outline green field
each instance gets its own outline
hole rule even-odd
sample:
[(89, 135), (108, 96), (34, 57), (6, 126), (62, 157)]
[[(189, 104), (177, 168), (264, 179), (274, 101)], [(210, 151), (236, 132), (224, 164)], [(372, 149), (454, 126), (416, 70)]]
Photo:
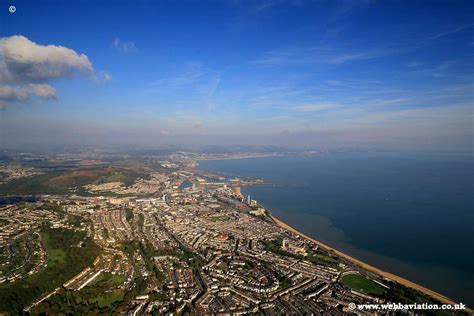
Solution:
[(124, 297), (124, 292), (121, 290), (115, 290), (115, 291), (99, 294), (93, 298), (89, 299), (87, 302), (88, 304), (93, 306), (95, 303), (101, 309), (109, 307), (111, 307), (114, 303), (123, 301)]
[(59, 248), (55, 247), (54, 242), (51, 237), (51, 234), (47, 233), (45, 233), (44, 235), (43, 233), (44, 239), (44, 244), (47, 250), (47, 262), (48, 266), (54, 266), (60, 264), (64, 264), (64, 263), (66, 259), (67, 255), (64, 249)]
[(124, 283), (125, 282), (125, 278), (124, 276), (110, 273), (106, 273), (104, 272), (99, 275), (94, 281), (90, 283), (90, 286), (99, 287), (107, 289), (107, 288), (116, 287)]
[(381, 286), (364, 276), (360, 274), (348, 274), (341, 277), (341, 282), (348, 287), (354, 290), (368, 294), (381, 295), (385, 292), (385, 289)]
[(209, 217), (209, 220), (213, 222), (222, 222), (227, 221), (231, 219), (229, 216), (225, 215), (214, 215)]

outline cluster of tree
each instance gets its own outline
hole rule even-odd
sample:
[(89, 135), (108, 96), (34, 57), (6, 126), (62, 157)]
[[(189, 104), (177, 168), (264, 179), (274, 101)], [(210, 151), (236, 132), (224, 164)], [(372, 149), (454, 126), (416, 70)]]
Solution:
[(68, 214), (67, 216), (67, 220), (68, 224), (69, 224), (73, 226), (78, 227), (82, 224), (83, 220), (84, 219), (80, 216), (72, 214)]
[(15, 195), (28, 195), (51, 194), (65, 194), (70, 193), (69, 187), (54, 186), (49, 183), (49, 180), (60, 175), (61, 173), (57, 171), (53, 171), (44, 174), (34, 175), (34, 176), (15, 179), (10, 181), (6, 183), (0, 184), (0, 196)]
[[(279, 281), (279, 285), (281, 288), (285, 288), (289, 287), (293, 284), (292, 280), (285, 276), (285, 275), (270, 267), (268, 263), (264, 261), (260, 261), (259, 263), (261, 267), (270, 273), (275, 278)], [(252, 265), (251, 266), (253, 269), (256, 265), (252, 262), (249, 261), (245, 263)]]
[(128, 208), (126, 208), (125, 211), (125, 216), (127, 221), (131, 223), (133, 219), (134, 216), (133, 213), (132, 209)]
[(289, 252), (282, 249), (282, 239), (278, 238), (279, 239), (266, 240), (264, 241), (265, 249), (268, 251), (278, 254), (278, 255), (290, 257), (301, 260), (306, 260), (312, 263), (332, 267), (337, 267), (338, 261), (337, 259), (330, 257), (325, 254), (320, 252), (308, 251), (308, 254), (305, 256), (294, 253)]
[[(386, 301), (391, 302), (395, 302), (405, 304), (410, 304), (414, 302), (420, 303), (424, 303), (435, 304), (441, 305), (442, 303), (432, 298), (421, 292), (411, 288), (407, 287), (395, 282), (391, 282), (388, 290), (384, 292), (383, 297)], [(422, 314), (431, 315), (435, 315), (444, 314), (437, 311), (433, 311), (425, 310)], [(448, 315), (448, 313), (445, 314)]]
[[(23, 278), (12, 283), (2, 284), (0, 287), (0, 309), (11, 314), (21, 314), (24, 308), (47, 293), (51, 292), (55, 289), (90, 265), (99, 253), (99, 248), (91, 239), (86, 237), (85, 233), (72, 231), (64, 229), (53, 229), (47, 226), (42, 226), (42, 232), (48, 257), (48, 265), (37, 273)], [(53, 254), (59, 257), (52, 261)], [(81, 247), (76, 246), (81, 243)]]
[(43, 302), (34, 309), (34, 312), (38, 314), (55, 315), (63, 314), (88, 315), (96, 315), (107, 314), (112, 310), (119, 307), (123, 302), (125, 298), (125, 292), (121, 289), (117, 289), (117, 283), (113, 280), (116, 276), (109, 274), (104, 274), (89, 285), (79, 291), (67, 290), (61, 290), (58, 294), (51, 297), (47, 300)]

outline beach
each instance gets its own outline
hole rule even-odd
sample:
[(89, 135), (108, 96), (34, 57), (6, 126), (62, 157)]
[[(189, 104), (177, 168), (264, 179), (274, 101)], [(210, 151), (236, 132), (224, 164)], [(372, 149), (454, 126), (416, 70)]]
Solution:
[[(458, 303), (441, 294), (417, 284), (413, 282), (401, 277), (385, 271), (365, 263), (344, 253), (325, 244), (300, 232), (274, 216), (270, 214), (269, 215), (275, 223), (276, 225), (302, 237), (328, 250), (333, 252), (339, 256), (344, 258), (350, 261), (367, 270), (377, 274), (383, 277), (391, 280), (424, 293), (446, 304), (456, 304)], [(465, 310), (471, 312), (471, 310), (467, 309)]]

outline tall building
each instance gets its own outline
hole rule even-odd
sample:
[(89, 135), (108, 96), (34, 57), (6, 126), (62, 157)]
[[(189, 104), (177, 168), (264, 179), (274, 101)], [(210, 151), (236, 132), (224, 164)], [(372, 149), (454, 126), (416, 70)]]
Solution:
[(251, 199), (250, 195), (248, 195), (247, 202), (248, 205), (252, 204), (251, 203)]

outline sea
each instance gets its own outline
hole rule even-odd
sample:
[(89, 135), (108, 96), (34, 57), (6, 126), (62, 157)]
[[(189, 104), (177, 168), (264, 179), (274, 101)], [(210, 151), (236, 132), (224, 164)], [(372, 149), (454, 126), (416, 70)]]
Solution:
[(227, 177), (236, 176), (258, 178), (263, 178), (265, 184), (243, 187), (242, 192), (263, 205), (277, 217), (298, 230), (333, 247), (376, 267), (403, 277), (443, 294), (456, 301), (474, 306), (474, 158), (472, 154), (415, 154), (383, 152), (342, 152), (338, 153), (325, 153), (314, 156), (291, 156), (254, 158), (227, 160), (202, 160), (197, 168), (218, 173)]

